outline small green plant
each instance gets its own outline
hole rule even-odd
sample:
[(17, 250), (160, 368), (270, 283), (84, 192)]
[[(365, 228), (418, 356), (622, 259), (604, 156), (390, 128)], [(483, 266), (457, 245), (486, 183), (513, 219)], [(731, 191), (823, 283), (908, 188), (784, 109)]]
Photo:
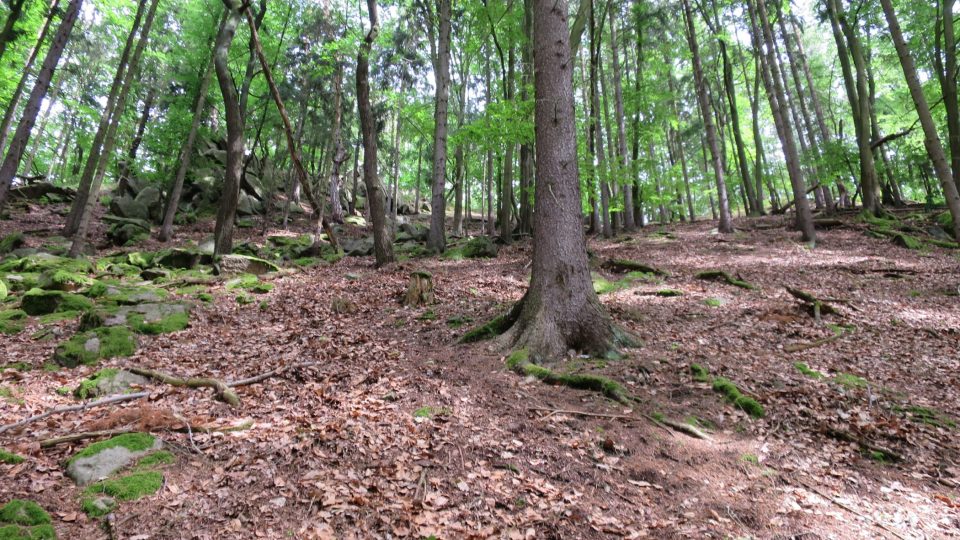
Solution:
[(765, 416), (765, 411), (761, 404), (751, 397), (744, 396), (733, 382), (723, 377), (718, 377), (714, 379), (712, 387), (714, 391), (721, 394), (736, 407), (741, 409), (752, 417), (759, 418)]
[(865, 388), (869, 384), (867, 380), (861, 377), (847, 373), (840, 373), (832, 378), (832, 382), (849, 389)]
[(712, 381), (708, 370), (702, 366), (698, 364), (691, 364), (689, 369), (692, 377), (695, 381), (708, 383)]
[(717, 298), (709, 298), (704, 301), (704, 304), (710, 307), (714, 307), (714, 308), (722, 306), (723, 302), (723, 301)]
[(444, 407), (437, 408), (430, 406), (423, 406), (413, 412), (413, 418), (425, 418), (429, 419), (435, 416), (448, 416), (452, 413), (448, 408)]
[(759, 459), (756, 455), (747, 453), (741, 456), (741, 460), (748, 463), (755, 465), (759, 465)]
[(4, 463), (13, 465), (21, 463), (26, 459), (21, 456), (17, 455), (0, 448), (0, 463)]

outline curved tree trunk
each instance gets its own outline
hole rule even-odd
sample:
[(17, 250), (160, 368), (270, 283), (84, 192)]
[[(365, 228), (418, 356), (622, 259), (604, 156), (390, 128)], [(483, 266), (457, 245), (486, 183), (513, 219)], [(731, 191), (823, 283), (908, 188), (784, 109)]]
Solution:
[(536, 120), (535, 124), (537, 180), (535, 198), (534, 231), (531, 284), (521, 303), (513, 311), (517, 320), (502, 337), (503, 343), (510, 347), (527, 349), (530, 359), (548, 361), (560, 359), (571, 349), (602, 357), (614, 346), (614, 330), (610, 319), (593, 289), (586, 251), (586, 241), (582, 226), (581, 198), (577, 162), (574, 105), (567, 23), (567, 4), (565, 0), (533, 0), (534, 23)]
[(232, 250), (232, 237), (239, 194), (244, 152), (244, 120), (241, 113), (239, 97), (229, 65), (229, 51), (241, 19), (241, 14), (234, 0), (230, 0), (225, 21), (221, 28), (214, 47), (214, 65), (224, 104), (227, 127), (227, 158), (223, 189), (216, 219), (214, 235), (214, 255), (229, 254)]
[(50, 85), (56, 68), (76, 21), (82, 4), (82, 0), (71, 0), (65, 13), (52, 43), (48, 50), (30, 95), (26, 103), (20, 124), (18, 126), (5, 157), (0, 167), (0, 209), (3, 208), (21, 159), (29, 141), (30, 133), (35, 124), (43, 100)]

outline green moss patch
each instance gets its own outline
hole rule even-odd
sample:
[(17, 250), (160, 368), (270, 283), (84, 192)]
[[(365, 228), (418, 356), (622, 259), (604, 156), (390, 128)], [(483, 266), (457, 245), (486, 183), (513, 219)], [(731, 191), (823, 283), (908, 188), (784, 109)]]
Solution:
[(73, 392), (74, 396), (80, 399), (86, 399), (98, 394), (97, 387), (104, 379), (108, 379), (114, 377), (119, 373), (119, 369), (113, 368), (104, 368), (95, 373), (92, 377), (83, 380)]
[[(131, 501), (157, 492), (163, 486), (163, 474), (157, 471), (142, 471), (131, 473), (117, 478), (104, 480), (91, 485), (85, 489), (82, 505), (83, 510), (91, 517), (100, 517), (112, 511), (116, 501)], [(113, 505), (104, 500), (103, 495), (113, 500)]]
[(27, 315), (24, 311), (17, 309), (0, 311), (0, 334), (12, 335), (21, 332), (25, 327), (25, 320)]
[(138, 333), (145, 334), (155, 335), (175, 332), (185, 329), (189, 324), (189, 314), (186, 312), (172, 313), (161, 318), (155, 321), (145, 321), (144, 314), (132, 312), (127, 315), (127, 321), (131, 328)]
[(896, 409), (900, 412), (904, 413), (907, 418), (914, 422), (925, 424), (948, 429), (957, 429), (957, 423), (943, 412), (930, 408), (912, 405)]
[(46, 290), (76, 291), (93, 285), (94, 280), (86, 275), (72, 272), (60, 269), (49, 269), (42, 273), (38, 281), (39, 287)]
[(672, 289), (662, 289), (655, 292), (655, 296), (662, 297), (679, 297), (683, 295), (683, 292), (678, 290)]
[(709, 298), (703, 301), (706, 306), (711, 307), (715, 308), (723, 305), (723, 301), (721, 299), (717, 298)]
[(691, 364), (689, 369), (693, 380), (700, 382), (704, 382), (709, 383), (712, 379), (710, 375), (708, 370), (704, 367), (698, 364)]
[(646, 274), (656, 276), (665, 277), (669, 274), (662, 270), (645, 264), (630, 260), (624, 259), (611, 259), (604, 262), (600, 267), (615, 272), (622, 273), (633, 272), (641, 274)]
[(176, 459), (173, 454), (164, 450), (151, 453), (137, 461), (134, 469), (139, 470), (151, 469), (175, 463)]
[(12, 465), (21, 463), (26, 459), (21, 456), (12, 453), (0, 448), (0, 463), (12, 464)]
[(824, 378), (824, 374), (818, 371), (812, 369), (808, 367), (806, 363), (800, 362), (796, 362), (794, 365), (795, 369), (805, 376), (816, 379), (820, 379)]
[(80, 364), (92, 364), (100, 359), (131, 355), (136, 351), (137, 343), (135, 336), (125, 327), (103, 327), (78, 334), (58, 346), (54, 354), (54, 360), (60, 365), (67, 367), (74, 367)]
[(758, 418), (765, 416), (765, 411), (762, 405), (753, 398), (743, 395), (735, 383), (726, 378), (720, 377), (713, 378), (705, 368), (697, 364), (691, 364), (690, 368), (690, 372), (695, 381), (710, 383), (714, 391), (724, 396), (726, 400), (753, 417)]
[(0, 509), (0, 540), (24, 540), (55, 539), (56, 535), (49, 514), (33, 501), (18, 499), (13, 499)]
[(498, 254), (499, 249), (495, 243), (488, 236), (481, 236), (470, 239), (463, 247), (462, 252), (463, 256), (467, 258), (496, 258)]
[(832, 382), (849, 389), (865, 388), (869, 384), (867, 380), (861, 377), (847, 373), (840, 373), (831, 379)]

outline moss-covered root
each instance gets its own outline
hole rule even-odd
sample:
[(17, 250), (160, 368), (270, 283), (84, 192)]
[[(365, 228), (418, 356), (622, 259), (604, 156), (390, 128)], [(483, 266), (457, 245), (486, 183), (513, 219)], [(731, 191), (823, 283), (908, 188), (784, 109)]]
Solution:
[(459, 342), (464, 344), (477, 342), (493, 338), (502, 334), (508, 330), (515, 323), (519, 317), (523, 301), (523, 299), (512, 306), (509, 312), (499, 316), (486, 323), (467, 332), (461, 338)]
[(708, 271), (699, 272), (694, 276), (698, 279), (712, 281), (719, 281), (727, 283), (734, 286), (750, 290), (757, 290), (756, 286), (740, 279), (735, 278), (726, 272), (719, 270), (706, 270)]
[(601, 264), (601, 267), (612, 272), (622, 273), (633, 272), (640, 272), (664, 277), (669, 276), (667, 272), (662, 270), (645, 264), (630, 260), (622, 259), (610, 259)]
[(566, 386), (577, 389), (596, 391), (613, 400), (623, 404), (630, 404), (630, 398), (623, 387), (618, 383), (602, 376), (586, 374), (561, 374), (539, 365), (530, 362), (529, 352), (525, 349), (520, 349), (513, 352), (507, 357), (506, 364), (508, 368), (522, 375), (531, 376), (547, 384)]

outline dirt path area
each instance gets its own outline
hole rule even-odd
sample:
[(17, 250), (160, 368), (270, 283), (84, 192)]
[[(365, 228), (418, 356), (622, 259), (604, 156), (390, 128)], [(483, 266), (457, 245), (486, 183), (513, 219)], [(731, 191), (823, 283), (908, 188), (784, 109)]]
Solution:
[[(35, 500), (50, 512), (60, 538), (804, 538), (960, 538), (960, 456), (956, 423), (960, 415), (960, 260), (951, 250), (911, 251), (847, 228), (826, 232), (812, 252), (781, 228), (749, 230), (760, 221), (741, 222), (742, 232), (721, 239), (705, 223), (652, 229), (612, 242), (590, 241), (603, 301), (619, 323), (643, 342), (617, 360), (571, 358), (561, 370), (604, 375), (624, 385), (637, 402), (629, 408), (589, 391), (550, 386), (510, 372), (489, 342), (458, 346), (462, 333), (505, 311), (525, 290), (529, 245), (515, 246), (486, 261), (412, 260), (376, 272), (368, 259), (351, 258), (275, 278), (262, 304), (238, 305), (231, 292), (215, 286), (213, 303), (196, 307), (186, 331), (144, 338), (134, 357), (105, 361), (100, 367), (138, 365), (181, 375), (206, 375), (233, 381), (299, 362), (317, 363), (239, 390), (240, 408), (216, 401), (211, 391), (152, 386), (150, 399), (53, 417), (0, 440), (29, 459), (17, 465), (0, 465), (0, 493)], [(61, 463), (80, 447), (66, 444), (40, 450), (37, 441), (74, 432), (127, 427), (154, 430), (178, 456), (157, 495), (123, 505), (106, 528), (79, 511), (80, 490), (63, 474)], [(56, 393), (96, 370), (83, 367), (55, 372), (4, 370), (0, 382), (14, 393), (0, 402), (0, 424), (73, 401)], [(3, 339), (3, 361), (42, 366), (56, 342), (32, 340), (33, 328)], [(400, 306), (409, 273), (420, 268), (433, 273), (437, 303), (417, 310)], [(763, 417), (753, 418), (712, 389), (722, 377), (763, 407)], [(609, 272), (600, 265), (608, 259), (631, 259), (664, 270), (667, 277)], [(815, 314), (784, 287), (807, 291), (836, 309)], [(175, 431), (178, 422), (243, 428), (214, 433)], [(756, 288), (697, 278), (699, 272), (717, 269)], [(710, 437), (700, 440), (659, 421), (693, 425)]]

